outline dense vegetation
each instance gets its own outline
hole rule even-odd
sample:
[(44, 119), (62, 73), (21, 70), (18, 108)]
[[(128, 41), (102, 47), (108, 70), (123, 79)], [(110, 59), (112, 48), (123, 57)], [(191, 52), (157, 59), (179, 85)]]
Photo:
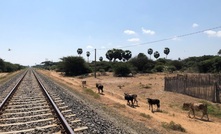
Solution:
[(11, 72), (19, 70), (25, 68), (24, 66), (17, 64), (13, 64), (9, 62), (7, 62), (3, 60), (0, 58), (0, 73), (3, 72)]
[[(167, 55), (169, 54), (170, 50), (169, 48), (165, 48), (164, 51), (166, 58), (159, 58), (160, 54), (155, 50), (154, 54), (152, 49), (148, 49), (147, 55), (149, 53), (150, 57), (149, 59), (144, 53), (140, 53), (136, 56), (132, 57), (131, 51), (127, 50), (116, 49), (108, 50), (105, 56), (110, 61), (103, 61), (103, 57), (99, 57), (99, 61), (92, 61), (90, 64), (88, 59), (87, 63), (81, 56), (83, 50), (78, 48), (77, 52), (80, 56), (70, 56), (61, 58), (60, 62), (56, 63), (49, 61), (42, 62), (42, 65), (38, 65), (38, 66), (46, 69), (50, 69), (59, 71), (63, 72), (67, 75), (75, 76), (78, 75), (87, 74), (95, 71), (100, 73), (107, 72), (113, 72), (117, 76), (128, 76), (129, 74), (142, 73), (166, 72), (175, 72), (173, 71), (182, 72), (186, 72), (209, 73), (221, 73), (221, 57), (219, 53), (215, 56), (211, 55), (207, 55), (196, 57), (191, 57), (181, 60), (182, 59), (175, 60), (167, 59)], [(151, 60), (151, 56), (152, 52), (156, 60)], [(89, 60), (90, 53), (87, 51), (86, 55)]]

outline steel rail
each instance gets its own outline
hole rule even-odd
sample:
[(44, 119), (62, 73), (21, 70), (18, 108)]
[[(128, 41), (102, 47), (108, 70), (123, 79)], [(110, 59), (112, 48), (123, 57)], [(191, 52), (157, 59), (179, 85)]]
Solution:
[(19, 80), (8, 94), (4, 99), (0, 105), (0, 109), (1, 111), (6, 104), (10, 98), (14, 93), (20, 84), (21, 82), (24, 78), (28, 71), (26, 71), (22, 77), (20, 80), (19, 78)]
[(74, 132), (66, 120), (63, 115), (60, 111), (58, 107), (56, 105), (53, 100), (50, 96), (46, 89), (42, 83), (37, 76), (35, 71), (33, 71), (33, 73), (37, 80), (39, 84), (42, 88), (46, 97), (47, 97), (49, 101), (53, 107), (55, 111), (55, 112), (59, 118), (64, 128), (66, 133), (70, 134), (74, 134)]

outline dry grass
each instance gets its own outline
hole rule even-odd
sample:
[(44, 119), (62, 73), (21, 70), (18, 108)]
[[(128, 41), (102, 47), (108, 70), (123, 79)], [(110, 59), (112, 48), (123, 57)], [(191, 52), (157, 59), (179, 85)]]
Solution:
[[(188, 118), (187, 115), (187, 111), (182, 110), (182, 106), (184, 102), (200, 102), (203, 100), (180, 94), (169, 92), (164, 91), (164, 76), (175, 75), (177, 74), (166, 74), (162, 73), (152, 74), (139, 74), (133, 77), (113, 77), (112, 73), (107, 73), (104, 75), (97, 76), (95, 79), (91, 74), (84, 78), (70, 77), (62, 77), (59, 73), (53, 72), (43, 72), (47, 75), (51, 77), (60, 81), (64, 81), (65, 84), (70, 83), (74, 90), (87, 94), (93, 98), (95, 98), (94, 100), (107, 106), (107, 108), (113, 108), (117, 110), (119, 114), (121, 114), (135, 121), (141, 122), (147, 126), (157, 130), (162, 133), (168, 134), (172, 133), (176, 133), (185, 131), (192, 134), (211, 133), (221, 132), (221, 127), (217, 127), (221, 125), (221, 120), (214, 116), (210, 117), (212, 123), (208, 122), (204, 122)], [(160, 99), (161, 103), (160, 110), (163, 112), (155, 112), (153, 113), (149, 110), (146, 99), (147, 97), (152, 98)], [(139, 107), (132, 108), (128, 106), (126, 101), (124, 99), (124, 93), (130, 93), (138, 95)], [(97, 82), (104, 84), (104, 95), (99, 95), (98, 100), (95, 96), (97, 95), (97, 90), (95, 86)], [(219, 114), (221, 104), (213, 104), (209, 102), (208, 103), (212, 104), (211, 111), (214, 110)], [(84, 91), (81, 85), (82, 80), (88, 81), (86, 86), (87, 90), (90, 89), (89, 91)], [(168, 128), (175, 128), (170, 130), (178, 129), (178, 131), (168, 131)], [(157, 106), (154, 106), (155, 111)], [(168, 121), (170, 123), (164, 123)]]

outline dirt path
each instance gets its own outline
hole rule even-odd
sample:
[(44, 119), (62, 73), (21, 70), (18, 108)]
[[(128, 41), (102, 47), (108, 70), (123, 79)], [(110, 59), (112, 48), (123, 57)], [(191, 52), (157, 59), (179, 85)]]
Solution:
[[(82, 87), (81, 86), (81, 81), (86, 79), (87, 83), (87, 87), (97, 92), (96, 88), (94, 86), (96, 82), (100, 82), (104, 84), (105, 95), (101, 95), (102, 103), (104, 103), (108, 106), (118, 109), (120, 113), (121, 113), (137, 121), (142, 122), (148, 127), (156, 129), (163, 133), (182, 133), (175, 131), (167, 130), (162, 127), (162, 122), (166, 122), (168, 123), (172, 121), (179, 124), (184, 127), (187, 132), (185, 133), (196, 134), (217, 134), (221, 133), (221, 120), (210, 116), (210, 120), (209, 122), (196, 119), (191, 119), (187, 117), (187, 111), (183, 111), (181, 108), (183, 102), (187, 100), (192, 102), (199, 101), (199, 99), (194, 98), (183, 95), (167, 92), (163, 92), (163, 79), (164, 75), (155, 74), (155, 75), (140, 76), (135, 78), (117, 78), (110, 76), (99, 76), (99, 78), (88, 77), (84, 79), (66, 77), (62, 77), (59, 73), (46, 71), (46, 74), (57, 79), (57, 80), (62, 81), (70, 85), (75, 86), (75, 89), (81, 91)], [(148, 108), (145, 98), (149, 96), (153, 96), (161, 100), (161, 108), (162, 112), (158, 112), (152, 113)], [(125, 107), (126, 102), (123, 98), (123, 93), (125, 92), (135, 93), (138, 94), (139, 107), (132, 108), (126, 105)], [(152, 118), (148, 119), (140, 116), (141, 112), (143, 114), (149, 115)], [(116, 108), (116, 104), (121, 105)], [(119, 85), (123, 87), (119, 89)], [(145, 87), (151, 87), (149, 88), (143, 88)]]

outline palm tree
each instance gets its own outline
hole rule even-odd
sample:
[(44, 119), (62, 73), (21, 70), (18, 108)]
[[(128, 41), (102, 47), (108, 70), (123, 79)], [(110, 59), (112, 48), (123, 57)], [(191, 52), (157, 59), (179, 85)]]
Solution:
[(89, 61), (90, 52), (88, 51), (87, 50), (86, 55), (88, 58), (88, 63)]
[(221, 49), (220, 49), (217, 54), (220, 56), (221, 56)]
[(159, 58), (160, 54), (158, 51), (155, 51), (154, 54), (154, 56), (156, 59)]
[(102, 60), (103, 62), (103, 57), (101, 55), (99, 58), (100, 63)]
[(167, 60), (167, 56), (170, 52), (170, 50), (167, 46), (164, 50), (164, 54), (166, 54), (166, 58)]
[(108, 50), (106, 53), (106, 57), (109, 61), (113, 61), (112, 60), (114, 56), (113, 55), (113, 50)]
[(82, 48), (78, 48), (77, 51), (78, 55), (80, 56), (83, 52)]
[(149, 48), (148, 51), (149, 56), (150, 54), (150, 58), (151, 60), (151, 56), (153, 52), (153, 49)]
[(122, 54), (123, 60), (127, 60), (128, 61), (132, 56), (132, 52), (129, 50), (125, 50)]

